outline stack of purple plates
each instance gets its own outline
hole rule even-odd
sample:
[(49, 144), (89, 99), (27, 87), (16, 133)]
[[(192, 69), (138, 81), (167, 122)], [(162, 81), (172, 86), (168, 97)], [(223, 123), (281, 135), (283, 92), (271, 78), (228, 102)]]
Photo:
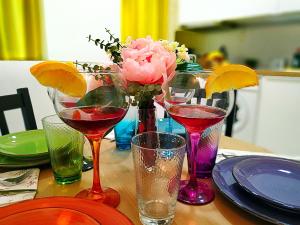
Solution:
[(300, 224), (300, 163), (296, 161), (272, 157), (258, 156), (243, 156), (226, 159), (215, 165), (212, 175), (215, 183), (221, 193), (236, 205), (252, 214), (275, 224)]

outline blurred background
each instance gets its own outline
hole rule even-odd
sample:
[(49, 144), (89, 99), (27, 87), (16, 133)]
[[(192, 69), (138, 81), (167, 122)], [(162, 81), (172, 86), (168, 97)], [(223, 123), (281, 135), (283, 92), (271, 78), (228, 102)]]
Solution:
[[(89, 42), (86, 37), (90, 34), (95, 37), (107, 39), (105, 28), (109, 29), (115, 36), (119, 36), (123, 42), (128, 35), (134, 38), (143, 37), (150, 35), (155, 39), (166, 39), (175, 40), (188, 47), (191, 54), (195, 54), (198, 62), (205, 68), (209, 68), (216, 63), (228, 62), (245, 64), (260, 71), (260, 86), (238, 90), (237, 103), (238, 108), (232, 136), (267, 148), (277, 153), (299, 155), (300, 120), (297, 118), (300, 114), (300, 0), (229, 0), (225, 1), (213, 0), (105, 0), (0, 0), (0, 95), (14, 94), (17, 88), (28, 86), (38, 126), (41, 127), (40, 118), (55, 112), (47, 96), (45, 88), (40, 86), (29, 74), (29, 67), (37, 60), (90, 61), (101, 62), (109, 60), (104, 52)], [(16, 110), (8, 118), (11, 132), (23, 130), (18, 119), (20, 111)], [(271, 76), (275, 72), (283, 76)]]

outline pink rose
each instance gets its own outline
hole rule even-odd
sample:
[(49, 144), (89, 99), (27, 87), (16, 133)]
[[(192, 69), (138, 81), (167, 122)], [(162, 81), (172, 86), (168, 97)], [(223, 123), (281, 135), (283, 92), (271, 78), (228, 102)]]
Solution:
[(176, 54), (173, 52), (167, 50), (162, 46), (160, 42), (155, 42), (149, 37), (145, 38), (142, 38), (132, 41), (128, 47), (122, 48), (121, 55), (123, 61), (121, 71), (121, 73), (124, 79), (130, 82), (137, 82), (143, 85), (148, 84), (162, 84), (172, 77), (175, 73), (176, 65)]

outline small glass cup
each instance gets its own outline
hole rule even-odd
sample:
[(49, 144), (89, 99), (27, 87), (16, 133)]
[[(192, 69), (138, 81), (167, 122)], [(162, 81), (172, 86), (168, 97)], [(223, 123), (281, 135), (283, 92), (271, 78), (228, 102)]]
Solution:
[(136, 189), (140, 220), (145, 225), (152, 225), (159, 224), (164, 225), (171, 224), (174, 218), (180, 179), (182, 170), (182, 166), (186, 148), (185, 139), (178, 135), (168, 133), (150, 132), (145, 132), (133, 137), (132, 142), (132, 147), (136, 179)]
[[(215, 166), (216, 156), (217, 158), (218, 147), (224, 121), (222, 121), (217, 124), (213, 126), (206, 129), (203, 133), (200, 140), (200, 145), (199, 143), (195, 158), (196, 170), (196, 174), (197, 178), (211, 178), (213, 167)], [(189, 164), (188, 165), (189, 173), (191, 173), (192, 172), (191, 167), (192, 169), (191, 161), (193, 160), (188, 160)], [(189, 158), (190, 156), (189, 151), (190, 147), (188, 147), (187, 157)], [(188, 139), (188, 134), (187, 137)]]
[(184, 127), (180, 124), (178, 123), (170, 117), (166, 117), (168, 118), (159, 118), (158, 121), (158, 131), (161, 132), (165, 132), (170, 133), (177, 134), (183, 137), (187, 136), (186, 135), (186, 131)]
[(126, 115), (114, 128), (114, 132), (115, 136), (116, 146), (118, 150), (130, 150), (131, 148), (131, 140), (134, 135), (135, 135), (136, 131), (136, 126), (137, 120), (136, 122), (137, 110), (137, 106), (130, 106), (130, 107)]
[(67, 184), (72, 183), (81, 179), (83, 159), (83, 149), (84, 139), (83, 135), (79, 132), (68, 126), (63, 122), (60, 119), (57, 115), (53, 115), (42, 118), (43, 127), (45, 131), (48, 149), (52, 168), (55, 180), (59, 184)]

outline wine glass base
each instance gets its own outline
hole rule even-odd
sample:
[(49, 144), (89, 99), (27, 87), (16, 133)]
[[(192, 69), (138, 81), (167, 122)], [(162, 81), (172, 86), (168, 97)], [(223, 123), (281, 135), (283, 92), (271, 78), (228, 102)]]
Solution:
[(99, 193), (95, 193), (90, 190), (92, 189), (86, 189), (79, 192), (75, 197), (87, 199), (102, 203), (115, 208), (119, 205), (120, 201), (120, 197), (119, 193), (115, 190), (111, 188), (107, 188), (102, 191), (104, 192)]
[(179, 201), (186, 204), (193, 205), (202, 205), (206, 204), (210, 202), (214, 199), (214, 191), (211, 186), (205, 183), (198, 181), (197, 180), (197, 185), (193, 186), (192, 185), (188, 185), (189, 181), (190, 180), (183, 180), (181, 181), (180, 182), (180, 186), (178, 196), (178, 201)]

